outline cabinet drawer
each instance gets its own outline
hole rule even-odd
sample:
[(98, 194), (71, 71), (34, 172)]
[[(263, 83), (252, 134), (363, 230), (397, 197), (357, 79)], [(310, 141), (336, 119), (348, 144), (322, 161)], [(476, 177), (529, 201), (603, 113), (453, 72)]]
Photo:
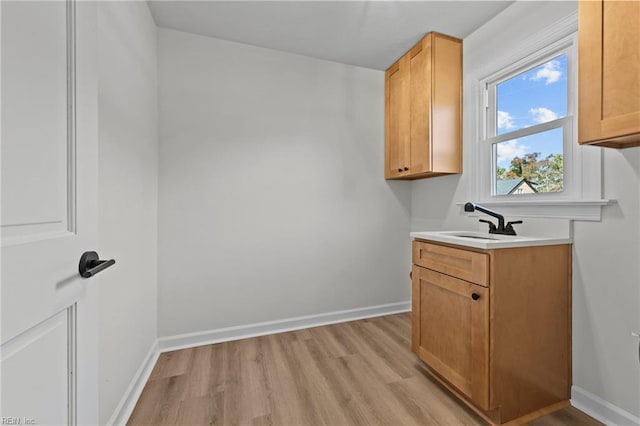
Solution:
[(487, 287), (489, 286), (489, 256), (486, 254), (460, 249), (417, 241), (413, 241), (413, 263), (419, 266), (431, 269), (458, 278)]

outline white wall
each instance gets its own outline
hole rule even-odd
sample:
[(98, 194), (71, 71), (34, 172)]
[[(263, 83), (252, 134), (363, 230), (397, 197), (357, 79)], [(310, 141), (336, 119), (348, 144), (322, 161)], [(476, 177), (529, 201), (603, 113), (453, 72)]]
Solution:
[(640, 148), (619, 150), (604, 150), (604, 198), (616, 199), (616, 204), (604, 208), (602, 222), (574, 222), (574, 339), (574, 383), (640, 418), (640, 365), (638, 357), (638, 340), (630, 334), (640, 328)]
[(116, 259), (116, 265), (98, 276), (99, 293), (100, 325), (99, 335), (100, 355), (99, 387), (100, 409), (100, 424), (106, 424), (157, 336), (157, 184), (158, 172), (156, 28), (145, 2), (100, 2), (99, 7), (99, 241), (98, 253), (103, 257)]
[(159, 201), (159, 332), (162, 336), (410, 300), (409, 263), (410, 183), (388, 183), (383, 179), (384, 95), (384, 73), (170, 30), (159, 29), (160, 180)]
[[(635, 415), (640, 415), (640, 371), (637, 342), (630, 334), (640, 326), (640, 148), (633, 148), (624, 151), (604, 150), (604, 198), (617, 199), (617, 204), (603, 208), (602, 222), (575, 222), (574, 229), (573, 380), (574, 384)], [(465, 76), (489, 64), (507, 48), (513, 48), (530, 36), (577, 10), (577, 2), (517, 2), (464, 40), (464, 58)], [(463, 216), (455, 203), (466, 201), (468, 174), (431, 179), (414, 182), (412, 192), (412, 230), (476, 228), (476, 220)], [(476, 141), (472, 137), (477, 115), (475, 89), (467, 77), (465, 81), (464, 132), (464, 144), (468, 147)], [(466, 157), (465, 168), (476, 159)]]

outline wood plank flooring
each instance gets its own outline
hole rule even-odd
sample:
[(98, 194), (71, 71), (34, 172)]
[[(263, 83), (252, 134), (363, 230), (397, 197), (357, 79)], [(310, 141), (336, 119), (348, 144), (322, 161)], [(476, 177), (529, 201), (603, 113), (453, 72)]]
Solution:
[[(410, 317), (408, 313), (332, 325), (164, 353), (160, 357), (127, 425), (281, 425), (285, 426), (328, 425), (486, 425), (484, 421), (460, 403), (446, 390), (427, 375), (410, 349), (411, 330)], [(537, 420), (531, 425), (540, 426), (577, 425), (597, 425), (601, 424), (571, 406), (563, 410)]]

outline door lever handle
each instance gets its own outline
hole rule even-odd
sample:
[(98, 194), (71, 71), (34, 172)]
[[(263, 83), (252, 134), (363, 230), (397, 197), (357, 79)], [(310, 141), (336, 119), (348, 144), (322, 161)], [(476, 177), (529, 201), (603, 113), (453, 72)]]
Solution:
[(89, 278), (109, 267), (116, 263), (114, 259), (106, 260), (100, 260), (98, 254), (94, 251), (87, 251), (82, 254), (80, 259), (79, 266), (79, 273), (81, 277), (85, 278)]

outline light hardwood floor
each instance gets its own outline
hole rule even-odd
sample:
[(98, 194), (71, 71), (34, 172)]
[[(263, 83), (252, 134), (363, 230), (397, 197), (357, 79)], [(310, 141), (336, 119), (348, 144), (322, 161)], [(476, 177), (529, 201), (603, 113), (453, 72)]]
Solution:
[[(387, 316), (164, 353), (160, 357), (129, 420), (128, 425), (277, 425), (294, 426), (317, 425), (486, 425), (483, 421), (428, 376), (410, 349), (411, 321), (410, 313)], [(566, 425), (597, 425), (601, 424), (571, 406), (563, 410), (537, 420), (531, 424), (537, 426)]]

